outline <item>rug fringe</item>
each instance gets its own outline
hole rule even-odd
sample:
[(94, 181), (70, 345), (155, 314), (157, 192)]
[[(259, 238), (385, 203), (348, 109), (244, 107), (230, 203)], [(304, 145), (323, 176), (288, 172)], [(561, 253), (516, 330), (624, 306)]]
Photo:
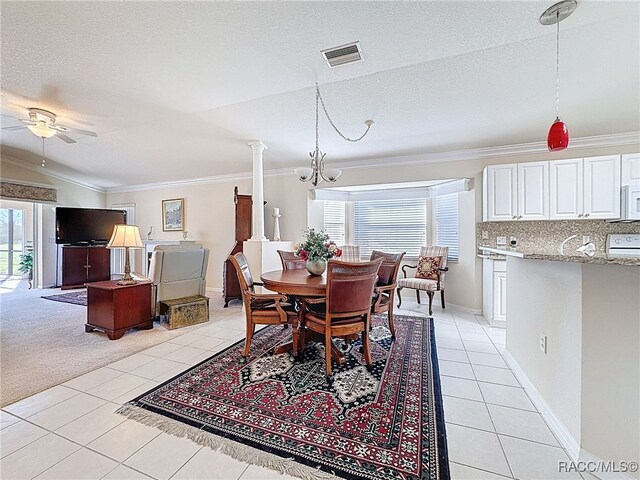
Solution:
[(164, 432), (175, 436), (188, 438), (198, 444), (221, 452), (239, 461), (267, 468), (285, 474), (308, 480), (319, 480), (340, 478), (335, 475), (301, 464), (290, 458), (284, 458), (240, 443), (182, 423), (178, 421), (169, 419), (161, 415), (130, 404), (124, 404), (115, 412), (143, 424), (160, 429)]

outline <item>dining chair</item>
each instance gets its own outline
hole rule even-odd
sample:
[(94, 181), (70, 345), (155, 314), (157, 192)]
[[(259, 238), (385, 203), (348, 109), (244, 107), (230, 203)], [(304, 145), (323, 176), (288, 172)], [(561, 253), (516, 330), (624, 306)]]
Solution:
[(383, 260), (378, 273), (378, 278), (374, 292), (374, 297), (372, 307), (372, 314), (379, 314), (387, 311), (389, 328), (393, 339), (395, 339), (395, 333), (393, 313), (394, 303), (394, 296), (397, 285), (396, 283), (398, 274), (402, 260), (406, 252), (396, 254), (373, 250), (371, 254), (370, 260), (375, 260), (379, 258)]
[(280, 257), (281, 262), (283, 270), (306, 269), (306, 261), (296, 256), (294, 252), (285, 251), (277, 250), (277, 252)]
[[(448, 247), (434, 246), (422, 246), (417, 265), (406, 265), (402, 267), (403, 274), (403, 278), (397, 280), (398, 308), (401, 306), (401, 290), (404, 288), (411, 288), (416, 290), (416, 296), (418, 304), (420, 304), (420, 291), (425, 291), (429, 298), (429, 316), (433, 313), (432, 308), (433, 296), (436, 291), (440, 291), (441, 297), (441, 305), (444, 310), (445, 306), (445, 276), (448, 269), (447, 265)], [(407, 277), (406, 268), (416, 268), (417, 270), (414, 278)]]
[(303, 298), (300, 320), (300, 328), (299, 339), (300, 350), (303, 352), (308, 332), (314, 332), (324, 336), (326, 372), (328, 378), (331, 374), (332, 338), (361, 334), (365, 361), (370, 366), (372, 362), (369, 341), (371, 302), (378, 272), (383, 259), (379, 258), (369, 262), (353, 263), (338, 261), (331, 258), (327, 267), (326, 294), (324, 298)]
[(298, 314), (290, 304), (286, 303), (287, 295), (279, 294), (266, 294), (256, 293), (254, 286), (261, 284), (254, 282), (245, 255), (241, 251), (227, 258), (235, 268), (241, 289), (245, 312), (246, 322), (246, 336), (243, 354), (245, 360), (248, 356), (252, 339), (255, 332), (255, 325), (262, 324), (268, 325), (279, 324), (286, 325), (290, 323), (293, 325), (293, 339), (294, 349), (297, 345), (297, 322)]

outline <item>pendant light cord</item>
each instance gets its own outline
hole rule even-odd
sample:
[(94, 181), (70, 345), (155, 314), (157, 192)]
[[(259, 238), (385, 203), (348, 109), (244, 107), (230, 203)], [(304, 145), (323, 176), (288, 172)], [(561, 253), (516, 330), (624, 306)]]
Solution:
[(45, 167), (45, 160), (44, 143), (45, 139), (46, 138), (42, 137), (42, 160), (41, 167)]
[(327, 110), (320, 92), (318, 84), (316, 82), (316, 145), (317, 141), (318, 132), (317, 134), (318, 113), (318, 98), (322, 106), (324, 112), (329, 122), (338, 135), (347, 141), (352, 142), (357, 142), (363, 139), (367, 134), (372, 126), (373, 122), (365, 122), (367, 127), (364, 133), (360, 137), (353, 139), (346, 136), (338, 129), (330, 117)]
[(556, 12), (556, 70), (556, 104), (557, 118), (559, 118), (559, 25), (560, 21), (559, 16), (559, 9)]

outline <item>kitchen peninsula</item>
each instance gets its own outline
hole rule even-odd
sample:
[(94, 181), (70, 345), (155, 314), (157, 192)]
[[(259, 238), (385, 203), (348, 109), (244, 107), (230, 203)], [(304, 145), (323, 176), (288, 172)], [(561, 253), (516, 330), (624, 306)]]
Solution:
[(618, 258), (599, 253), (591, 257), (532, 251), (479, 247), (481, 252), (506, 255), (506, 298), (508, 315), (505, 358), (565, 447), (575, 459), (588, 460), (600, 459), (619, 462), (626, 459), (637, 461), (640, 441), (640, 258)]

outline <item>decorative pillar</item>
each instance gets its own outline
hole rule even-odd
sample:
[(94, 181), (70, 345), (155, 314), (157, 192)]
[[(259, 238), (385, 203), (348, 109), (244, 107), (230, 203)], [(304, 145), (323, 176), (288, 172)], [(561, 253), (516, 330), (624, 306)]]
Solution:
[(268, 241), (264, 234), (264, 198), (263, 175), (263, 153), (267, 148), (260, 140), (248, 142), (248, 145), (252, 148), (253, 156), (253, 175), (252, 198), (252, 241)]

